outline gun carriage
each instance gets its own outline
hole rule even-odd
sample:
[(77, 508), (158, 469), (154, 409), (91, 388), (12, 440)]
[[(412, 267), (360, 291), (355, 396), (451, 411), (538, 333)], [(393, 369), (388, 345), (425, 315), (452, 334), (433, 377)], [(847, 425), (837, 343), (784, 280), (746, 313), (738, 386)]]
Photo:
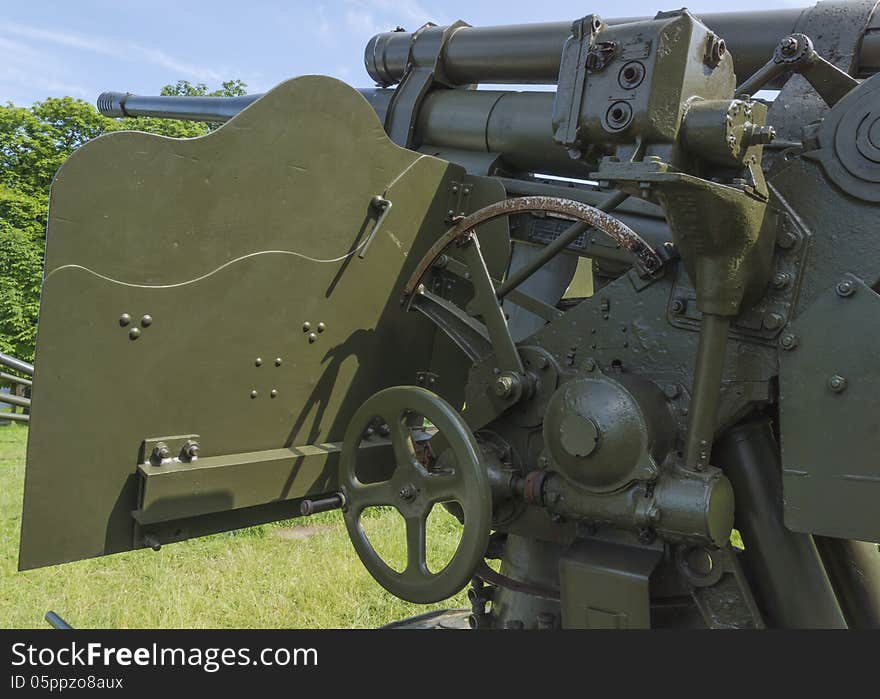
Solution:
[[(61, 169), (53, 186), (33, 395), (20, 565), (29, 568), (166, 543), (339, 507), (362, 563), (389, 592), (412, 602), (441, 602), (471, 583), (469, 624), (478, 628), (873, 627), (880, 625), (878, 492), (880, 277), (876, 232), (880, 184), (880, 16), (874, 2), (822, 2), (805, 9), (695, 16), (685, 10), (607, 21), (593, 14), (568, 23), (479, 28), (460, 23), (379, 34), (366, 45), (365, 65), (377, 88), (357, 90), (326, 76), (297, 77), (262, 95), (224, 99), (101, 94), (102, 113), (226, 122), (207, 137), (182, 141), (126, 131), (104, 136), (80, 148)], [(405, 520), (408, 561), (397, 571), (377, 554), (359, 521), (367, 508), (393, 506)], [(445, 566), (431, 570), (425, 520), (442, 506), (463, 523), (460, 546)], [(555, 92), (474, 88), (532, 83), (556, 84)], [(745, 548), (731, 547), (734, 526)]]

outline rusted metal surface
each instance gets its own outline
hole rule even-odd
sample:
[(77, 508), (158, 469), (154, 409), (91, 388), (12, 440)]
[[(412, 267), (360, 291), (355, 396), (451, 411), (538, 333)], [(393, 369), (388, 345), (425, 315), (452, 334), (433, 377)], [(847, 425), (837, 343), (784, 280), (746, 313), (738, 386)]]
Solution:
[(618, 219), (589, 205), (569, 199), (543, 196), (529, 196), (502, 201), (483, 208), (460, 220), (435, 243), (419, 263), (403, 290), (403, 301), (408, 307), (418, 286), (427, 271), (441, 255), (453, 245), (460, 244), (471, 236), (477, 226), (503, 216), (532, 212), (552, 214), (588, 224), (609, 236), (636, 258), (637, 262), (646, 272), (651, 273), (659, 269), (662, 263), (661, 258), (643, 238)]
[(475, 573), (476, 576), (485, 582), (517, 592), (530, 595), (544, 599), (556, 601), (560, 601), (560, 595), (559, 591), (549, 589), (515, 580), (492, 570), (484, 561), (478, 568)]

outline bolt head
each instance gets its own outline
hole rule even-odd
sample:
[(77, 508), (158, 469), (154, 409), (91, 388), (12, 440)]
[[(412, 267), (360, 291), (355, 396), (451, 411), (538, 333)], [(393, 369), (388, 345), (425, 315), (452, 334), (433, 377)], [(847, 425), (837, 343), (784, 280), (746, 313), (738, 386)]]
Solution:
[(136, 328), (131, 328), (129, 331), (129, 337), (131, 340), (135, 340), (139, 338), (141, 333), (140, 329), (135, 327)]
[(764, 315), (763, 322), (764, 327), (770, 330), (775, 330), (779, 328), (784, 324), (784, 317), (778, 313), (773, 312), (769, 312)]
[(123, 313), (119, 318), (119, 322), (120, 326), (124, 327), (131, 323), (131, 315), (127, 313)]
[(847, 382), (846, 378), (838, 374), (833, 374), (828, 380), (828, 386), (830, 390), (836, 393), (840, 393), (844, 391), (847, 386)]
[(147, 327), (151, 325), (153, 321), (152, 315), (146, 314), (142, 316), (141, 320), (141, 324), (143, 327)]
[(840, 296), (844, 298), (850, 296), (855, 292), (856, 288), (854, 282), (848, 279), (839, 282), (836, 286), (836, 293)]
[(779, 272), (774, 275), (772, 282), (774, 288), (779, 290), (783, 289), (789, 285), (791, 278), (789, 274), (784, 272)]
[(785, 333), (780, 339), (780, 344), (783, 349), (787, 350), (791, 350), (798, 346), (798, 340), (797, 336), (792, 333)]

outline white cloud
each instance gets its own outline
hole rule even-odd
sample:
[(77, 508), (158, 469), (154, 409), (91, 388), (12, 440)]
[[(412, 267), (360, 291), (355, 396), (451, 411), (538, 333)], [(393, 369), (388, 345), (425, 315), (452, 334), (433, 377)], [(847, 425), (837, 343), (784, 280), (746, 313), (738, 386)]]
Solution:
[(18, 37), (113, 57), (119, 60), (141, 61), (168, 69), (184, 76), (204, 81), (218, 82), (223, 79), (217, 71), (180, 60), (159, 49), (145, 46), (129, 41), (120, 41), (101, 36), (76, 34), (70, 32), (33, 27), (26, 25), (6, 22), (0, 26), (0, 32)]

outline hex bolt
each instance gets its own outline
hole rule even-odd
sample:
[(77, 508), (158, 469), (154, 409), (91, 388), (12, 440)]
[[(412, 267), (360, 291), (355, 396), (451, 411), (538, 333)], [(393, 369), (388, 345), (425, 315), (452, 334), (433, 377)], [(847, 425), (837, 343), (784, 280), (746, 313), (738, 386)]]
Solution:
[(119, 318), (119, 322), (120, 326), (124, 327), (128, 325), (131, 321), (131, 315), (128, 313), (122, 313)]
[(412, 484), (407, 484), (400, 488), (399, 494), (400, 498), (405, 501), (411, 501), (416, 497), (417, 491), (416, 487)]
[(779, 272), (774, 275), (772, 282), (773, 287), (778, 290), (784, 289), (788, 286), (791, 281), (791, 276), (787, 273), (783, 272)]
[(508, 373), (504, 373), (496, 378), (494, 384), (494, 391), (497, 396), (503, 398), (509, 397), (514, 391), (517, 382), (514, 376)]
[(198, 442), (194, 440), (187, 440), (184, 444), (182, 450), (182, 454), (185, 459), (191, 461), (198, 458), (200, 447)]
[(799, 47), (799, 41), (793, 36), (787, 36), (780, 43), (780, 50), (783, 55), (787, 56), (791, 56), (795, 54)]
[(391, 432), (390, 426), (386, 423), (379, 424), (378, 431), (379, 435), (384, 438), (389, 436)]
[(784, 333), (780, 339), (780, 344), (783, 349), (788, 351), (792, 350), (796, 348), (798, 344), (798, 339), (796, 335), (792, 333)]
[(154, 551), (158, 552), (161, 548), (161, 544), (155, 536), (149, 535), (144, 537), (143, 541), (144, 545), (150, 548)]
[(539, 355), (536, 362), (539, 369), (545, 369), (549, 367), (549, 362), (547, 358), (543, 355)]
[(372, 425), (368, 425), (363, 431), (362, 435), (364, 439), (370, 439), (373, 435), (375, 433), (375, 429)]
[(154, 447), (152, 452), (152, 456), (154, 460), (162, 461), (166, 459), (170, 458), (171, 454), (170, 450), (167, 445), (163, 442), (158, 442)]
[(851, 280), (847, 279), (839, 282), (836, 286), (836, 293), (840, 296), (845, 298), (851, 296), (855, 292), (856, 288), (854, 283)]
[(135, 327), (136, 328), (131, 328), (129, 331), (129, 337), (131, 340), (135, 340), (139, 338), (141, 333), (140, 329)]
[(786, 250), (791, 249), (795, 245), (796, 241), (796, 237), (792, 232), (788, 231), (784, 231), (777, 237), (777, 245), (781, 248)]
[(784, 324), (784, 320), (783, 316), (775, 312), (767, 312), (763, 318), (763, 326), (770, 330), (777, 330)]
[(672, 314), (676, 315), (680, 315), (685, 313), (687, 309), (687, 300), (682, 298), (677, 298), (672, 301), (671, 310)]
[(840, 393), (844, 391), (847, 387), (847, 382), (846, 378), (838, 374), (833, 374), (828, 380), (828, 386), (830, 390), (836, 393)]

